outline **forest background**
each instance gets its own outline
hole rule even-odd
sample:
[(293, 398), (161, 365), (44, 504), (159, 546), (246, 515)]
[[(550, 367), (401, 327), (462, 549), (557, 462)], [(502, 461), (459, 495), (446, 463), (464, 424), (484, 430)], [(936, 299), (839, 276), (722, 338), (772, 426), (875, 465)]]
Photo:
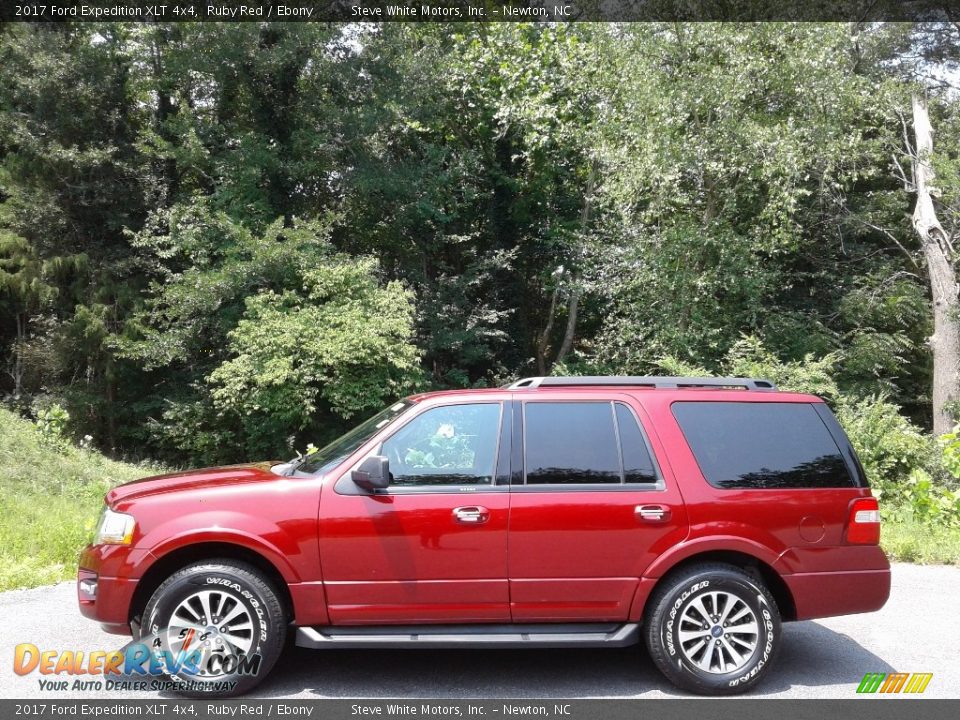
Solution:
[(2, 587), (34, 584), (66, 575), (108, 485), (160, 469), (289, 457), (311, 445), (321, 446), (392, 400), (417, 390), (489, 386), (541, 374), (731, 374), (770, 377), (784, 388), (814, 392), (830, 402), (857, 448), (884, 509), (884, 545), (896, 558), (960, 562), (960, 442), (953, 430), (960, 413), (960, 324), (954, 248), (960, 225), (960, 26), (945, 24), (388, 24), (45, 23), (0, 26), (0, 399)]

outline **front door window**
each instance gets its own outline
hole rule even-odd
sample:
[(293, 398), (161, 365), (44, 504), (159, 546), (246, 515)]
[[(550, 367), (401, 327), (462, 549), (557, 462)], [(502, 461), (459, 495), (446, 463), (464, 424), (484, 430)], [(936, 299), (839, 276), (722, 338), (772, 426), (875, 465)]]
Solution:
[(437, 407), (423, 413), (409, 422), (383, 443), (380, 453), (389, 459), (392, 486), (479, 485), (492, 485), (494, 480), (501, 411), (501, 403), (483, 403)]

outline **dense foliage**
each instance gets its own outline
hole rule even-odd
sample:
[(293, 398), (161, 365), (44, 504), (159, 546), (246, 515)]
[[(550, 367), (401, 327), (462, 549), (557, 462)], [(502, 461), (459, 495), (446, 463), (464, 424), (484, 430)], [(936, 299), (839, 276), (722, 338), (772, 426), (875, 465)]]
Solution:
[(488, 385), (516, 376), (552, 372), (731, 372), (764, 376), (827, 396), (853, 435), (870, 473), (891, 488), (938, 486), (950, 475), (926, 429), (930, 418), (930, 294), (909, 220), (913, 199), (898, 172), (906, 164), (909, 98), (932, 66), (940, 85), (926, 83), (937, 133), (938, 205), (945, 227), (960, 228), (960, 112), (951, 84), (956, 37), (935, 27), (819, 25), (530, 25), (110, 24), (6, 25), (0, 33), (0, 391), (23, 415), (49, 418), (53, 403), (67, 410), (66, 432), (119, 456), (185, 465), (290, 455), (292, 447), (321, 444), (379, 406), (414, 389)]

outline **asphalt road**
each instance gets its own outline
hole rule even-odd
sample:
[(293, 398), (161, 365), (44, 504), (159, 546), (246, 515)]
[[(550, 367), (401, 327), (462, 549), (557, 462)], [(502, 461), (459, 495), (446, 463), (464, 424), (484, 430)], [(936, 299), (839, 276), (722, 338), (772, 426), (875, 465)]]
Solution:
[[(553, 650), (415, 651), (342, 650), (310, 651), (290, 647), (266, 681), (250, 696), (303, 699), (392, 697), (487, 698), (559, 697), (568, 698), (655, 698), (681, 696), (655, 669), (643, 648)], [(789, 624), (785, 628), (784, 643), (773, 674), (751, 694), (758, 697), (851, 698), (865, 672), (933, 672), (925, 697), (960, 698), (960, 624), (956, 619), (960, 587), (960, 567), (894, 565), (892, 595), (886, 607), (876, 613)], [(103, 633), (96, 624), (83, 618), (77, 610), (73, 582), (29, 590), (0, 593), (0, 698), (95, 698), (148, 697), (157, 693), (55, 693), (40, 690), (37, 674), (21, 677), (11, 672), (15, 644), (30, 641), (42, 649), (113, 650), (123, 645), (123, 637)]]

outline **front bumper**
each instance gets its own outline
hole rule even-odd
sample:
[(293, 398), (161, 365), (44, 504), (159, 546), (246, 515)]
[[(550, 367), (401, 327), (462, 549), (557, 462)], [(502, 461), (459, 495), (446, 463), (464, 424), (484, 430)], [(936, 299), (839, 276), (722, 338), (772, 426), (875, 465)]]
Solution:
[(124, 546), (114, 545), (88, 546), (81, 552), (77, 580), (77, 594), (80, 613), (86, 617), (100, 622), (106, 632), (130, 635), (131, 606), (140, 576), (139, 568), (148, 564), (150, 556), (148, 552)]

